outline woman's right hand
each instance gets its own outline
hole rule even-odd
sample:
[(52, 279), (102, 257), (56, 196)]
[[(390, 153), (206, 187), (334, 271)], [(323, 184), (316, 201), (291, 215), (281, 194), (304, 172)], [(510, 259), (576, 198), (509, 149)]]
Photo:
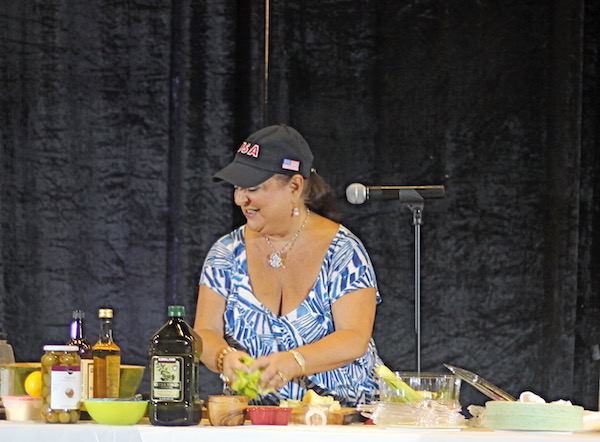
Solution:
[(223, 366), (222, 374), (224, 375), (226, 384), (229, 385), (237, 378), (237, 376), (233, 369), (250, 373), (249, 368), (239, 359), (245, 356), (250, 357), (247, 353), (241, 350), (230, 352), (224, 355), (222, 368)]

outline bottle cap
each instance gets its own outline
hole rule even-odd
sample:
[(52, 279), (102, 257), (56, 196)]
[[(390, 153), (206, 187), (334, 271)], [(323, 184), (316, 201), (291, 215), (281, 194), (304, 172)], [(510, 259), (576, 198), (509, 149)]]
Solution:
[(79, 349), (79, 347), (71, 345), (46, 345), (43, 347), (44, 351), (54, 351), (73, 352), (77, 352)]
[(111, 309), (99, 309), (98, 316), (100, 318), (113, 318), (113, 310)]
[(82, 310), (74, 310), (72, 315), (73, 319), (84, 319), (85, 317), (85, 312)]
[(177, 305), (170, 305), (172, 306), (168, 306), (168, 316), (171, 317), (184, 317), (185, 315), (185, 306)]

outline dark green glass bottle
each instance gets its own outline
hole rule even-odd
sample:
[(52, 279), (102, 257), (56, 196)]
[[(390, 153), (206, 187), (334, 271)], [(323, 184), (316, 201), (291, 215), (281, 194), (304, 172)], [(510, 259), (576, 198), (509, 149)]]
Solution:
[(198, 424), (202, 415), (202, 404), (199, 393), (199, 366), (202, 349), (202, 341), (199, 335), (184, 321), (185, 311), (185, 306), (168, 306), (169, 321), (151, 338), (149, 353), (150, 389), (149, 420), (154, 425), (180, 426)]

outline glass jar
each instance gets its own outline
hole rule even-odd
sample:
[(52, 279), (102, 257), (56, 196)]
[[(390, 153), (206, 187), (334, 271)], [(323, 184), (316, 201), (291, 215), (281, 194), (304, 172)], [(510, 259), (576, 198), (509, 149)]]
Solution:
[(41, 359), (42, 383), (42, 420), (49, 423), (75, 423), (79, 421), (80, 415), (81, 389), (81, 360), (78, 354), (78, 347), (70, 345), (47, 345), (43, 348), (45, 352)]

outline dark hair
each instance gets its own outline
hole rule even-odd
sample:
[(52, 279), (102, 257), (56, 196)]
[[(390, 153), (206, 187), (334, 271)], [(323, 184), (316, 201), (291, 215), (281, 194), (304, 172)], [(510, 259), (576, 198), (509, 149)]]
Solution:
[[(339, 223), (341, 216), (335, 196), (334, 192), (328, 183), (312, 169), (310, 177), (305, 179), (304, 199), (306, 205), (310, 210)], [(293, 177), (289, 175), (277, 174), (282, 181), (289, 181)]]

